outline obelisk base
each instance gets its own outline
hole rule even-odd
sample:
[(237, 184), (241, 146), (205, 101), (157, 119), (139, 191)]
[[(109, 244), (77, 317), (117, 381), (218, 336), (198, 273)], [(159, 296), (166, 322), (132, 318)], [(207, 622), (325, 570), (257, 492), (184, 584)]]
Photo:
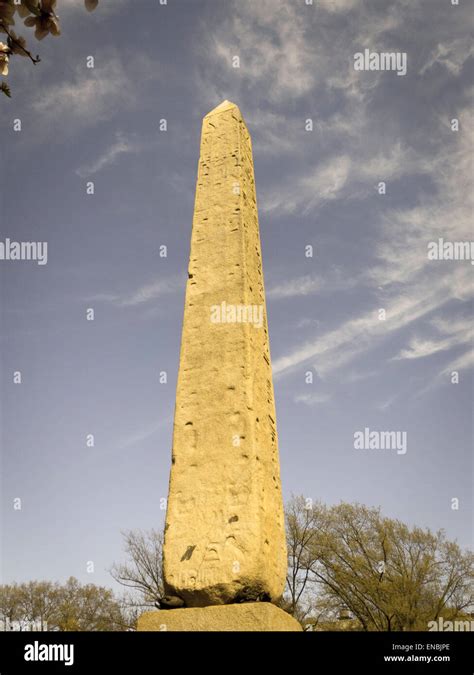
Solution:
[(253, 602), (225, 605), (218, 605), (200, 608), (186, 608), (145, 612), (138, 618), (137, 631), (170, 631), (175, 632), (192, 631), (251, 631), (256, 632), (279, 631), (302, 631), (302, 627), (292, 616), (269, 602)]

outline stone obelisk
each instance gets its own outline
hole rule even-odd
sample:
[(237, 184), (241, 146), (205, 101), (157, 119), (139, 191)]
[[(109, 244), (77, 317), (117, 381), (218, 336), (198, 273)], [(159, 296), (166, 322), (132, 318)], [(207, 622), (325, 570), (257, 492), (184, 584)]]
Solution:
[(183, 608), (144, 614), (139, 623), (139, 630), (151, 630), (164, 623), (170, 630), (299, 630), (299, 624), (271, 603), (283, 594), (287, 565), (287, 559), (277, 440), (276, 421), (266, 311), (251, 140), (238, 106), (226, 100), (204, 117), (202, 132), (176, 398), (171, 469), (165, 531), (163, 564), (165, 593), (185, 604)]

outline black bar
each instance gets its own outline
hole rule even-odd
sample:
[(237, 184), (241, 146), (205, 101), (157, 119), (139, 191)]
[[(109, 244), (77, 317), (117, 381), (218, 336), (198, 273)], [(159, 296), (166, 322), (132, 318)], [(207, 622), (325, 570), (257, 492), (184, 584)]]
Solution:
[[(133, 632), (117, 633), (39, 632), (2, 632), (0, 636), (0, 675), (14, 675), (39, 672), (48, 673), (138, 673), (145, 668), (151, 673), (181, 673), (185, 668), (197, 674), (204, 670), (210, 675), (222, 675), (237, 668), (252, 674), (260, 665), (266, 675), (272, 666), (281, 671), (302, 674), (302, 667), (312, 675), (336, 675), (355, 672), (448, 673), (472, 675), (474, 671), (473, 649), (474, 643), (472, 632), (369, 633), (359, 632), (255, 633), (209, 633)], [(73, 645), (73, 664), (67, 665), (62, 661), (26, 661), (24, 656), (62, 656), (70, 660), (71, 652), (64, 650), (64, 645)], [(63, 645), (63, 650), (50, 650), (40, 645)]]

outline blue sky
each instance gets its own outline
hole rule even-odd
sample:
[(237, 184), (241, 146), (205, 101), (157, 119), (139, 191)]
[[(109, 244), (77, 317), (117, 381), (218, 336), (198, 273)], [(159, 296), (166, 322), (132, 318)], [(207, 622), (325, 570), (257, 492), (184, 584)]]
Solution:
[[(316, 0), (309, 6), (302, 0), (169, 0), (166, 6), (154, 0), (103, 0), (94, 14), (85, 13), (82, 1), (58, 0), (63, 36), (30, 43), (42, 60), (36, 67), (25, 59), (12, 59), (9, 81), (14, 98), (1, 100), (0, 240), (48, 241), (48, 263), (0, 261), (1, 303), (2, 581), (75, 576), (84, 581), (113, 585), (106, 568), (122, 557), (120, 529), (160, 527), (165, 517), (159, 500), (167, 496), (175, 390), (202, 116), (226, 98), (237, 103), (252, 134), (277, 414), (284, 498), (296, 493), (331, 503), (354, 501), (381, 507), (385, 515), (446, 532), (466, 547), (472, 544), (473, 267), (468, 260), (428, 260), (429, 241), (472, 241), (472, 15), (466, 1), (455, 7), (447, 0)], [(354, 432), (365, 429), (407, 432), (407, 452), (354, 449)], [(407, 53), (407, 73), (354, 70), (354, 54), (364, 50)], [(94, 308), (95, 321), (86, 321), (86, 309)], [(94, 434), (95, 447), (86, 447), (87, 434)], [(22, 384), (12, 382), (15, 371), (22, 371)], [(85, 194), (88, 181), (94, 181), (94, 195)], [(167, 384), (159, 384), (160, 371), (167, 371)], [(86, 68), (86, 57), (94, 56), (94, 69)], [(21, 119), (22, 131), (13, 131), (14, 119)], [(167, 258), (158, 255), (161, 245), (167, 245)], [(386, 194), (379, 194), (379, 182), (386, 182)]]

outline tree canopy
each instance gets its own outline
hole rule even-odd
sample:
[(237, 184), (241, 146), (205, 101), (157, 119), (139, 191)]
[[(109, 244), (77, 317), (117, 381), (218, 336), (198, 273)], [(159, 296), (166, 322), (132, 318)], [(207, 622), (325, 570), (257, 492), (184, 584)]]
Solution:
[(71, 577), (63, 584), (46, 581), (31, 581), (27, 583), (0, 585), (0, 618), (4, 630), (47, 630), (70, 631), (118, 631), (127, 629), (130, 625), (127, 616), (118, 600), (114, 596), (112, 590), (92, 584), (82, 585), (75, 577)]
[(463, 552), (457, 544), (446, 539), (444, 531), (433, 533), (428, 529), (409, 527), (400, 521), (383, 517), (378, 509), (356, 504), (343, 503), (331, 507), (295, 496), (287, 506), (287, 536), (289, 555), (289, 570), (286, 597), (290, 611), (303, 619), (317, 623), (350, 616), (358, 622), (362, 630), (396, 631), (427, 630), (428, 622), (439, 618), (452, 619), (465, 616), (473, 604), (473, 554), (469, 551)]

